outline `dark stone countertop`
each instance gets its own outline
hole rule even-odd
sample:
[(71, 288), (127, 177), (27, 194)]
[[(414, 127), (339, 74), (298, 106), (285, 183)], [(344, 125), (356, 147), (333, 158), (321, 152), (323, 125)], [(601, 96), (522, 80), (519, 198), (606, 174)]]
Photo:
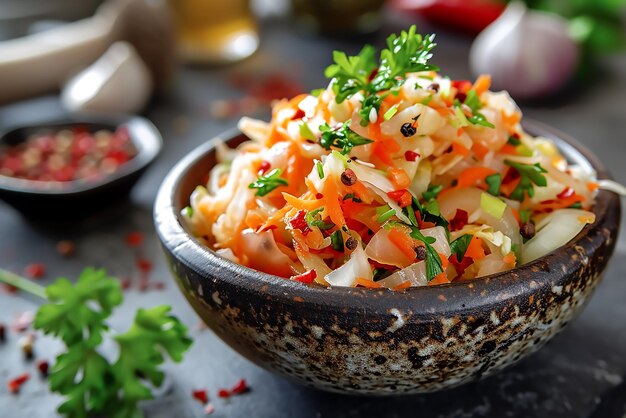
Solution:
[[(136, 308), (168, 303), (190, 328), (196, 342), (181, 365), (168, 365), (168, 379), (161, 397), (144, 405), (146, 417), (204, 417), (203, 407), (190, 396), (193, 388), (208, 387), (216, 409), (214, 417), (345, 417), (366, 416), (389, 417), (411, 416), (438, 417), (585, 417), (622, 418), (626, 412), (626, 304), (623, 299), (626, 292), (626, 237), (624, 230), (602, 284), (581, 316), (541, 351), (504, 372), (473, 384), (431, 395), (393, 398), (351, 397), (325, 393), (301, 387), (258, 368), (231, 350), (210, 331), (200, 329), (197, 317), (179, 293), (169, 275), (156, 241), (152, 220), (152, 206), (158, 186), (171, 166), (189, 150), (236, 124), (236, 119), (218, 120), (208, 117), (207, 106), (214, 99), (241, 97), (242, 93), (226, 81), (234, 74), (253, 74), (269, 70), (286, 72), (307, 90), (324, 85), (323, 70), (329, 62), (333, 48), (357, 52), (363, 40), (341, 41), (298, 34), (279, 21), (263, 25), (261, 50), (251, 58), (233, 67), (181, 69), (171, 93), (153, 102), (146, 113), (161, 131), (165, 141), (163, 153), (138, 184), (128, 202), (105, 210), (101, 214), (71, 225), (43, 225), (29, 222), (0, 201), (0, 266), (19, 272), (30, 262), (44, 262), (48, 269), (44, 285), (57, 276), (75, 277), (87, 265), (106, 267), (111, 274), (134, 279), (134, 284), (112, 321), (114, 329), (124, 330)], [(567, 132), (588, 146), (602, 159), (618, 181), (626, 184), (626, 104), (626, 54), (607, 59), (597, 80), (572, 96), (547, 104), (521, 105), (525, 115)], [(9, 333), (8, 341), (0, 346), (0, 416), (14, 418), (41, 418), (54, 416), (59, 400), (36, 375), (35, 366), (22, 360), (15, 333)], [(467, 58), (470, 41), (463, 36), (440, 32), (435, 62), (452, 78), (468, 78)], [(62, 114), (56, 97), (49, 96), (0, 107), (0, 126), (4, 127), (40, 117)], [(17, 313), (38, 308), (35, 300), (24, 296), (0, 293), (0, 322), (9, 323)], [(136, 284), (138, 273), (134, 261), (139, 255), (154, 262), (152, 280), (166, 283), (163, 291), (138, 292)], [(241, 377), (247, 379), (252, 392), (227, 401), (215, 397), (216, 389), (231, 386)], [(28, 370), (33, 376), (17, 397), (7, 393), (6, 381)], [(71, 259), (61, 259), (54, 247), (61, 238), (75, 241), (78, 253)], [(36, 357), (52, 359), (59, 346), (44, 337), (36, 341)], [(147, 242), (138, 250), (129, 249), (124, 243), (125, 234), (137, 230), (145, 232)], [(404, 28), (406, 22), (395, 16), (372, 41), (380, 46), (385, 34)]]

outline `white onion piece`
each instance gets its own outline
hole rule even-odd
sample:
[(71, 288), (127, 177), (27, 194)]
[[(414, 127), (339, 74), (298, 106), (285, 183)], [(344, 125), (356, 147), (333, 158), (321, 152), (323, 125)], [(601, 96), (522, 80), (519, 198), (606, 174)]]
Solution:
[(242, 117), (239, 121), (237, 125), (238, 128), (242, 133), (255, 142), (264, 143), (269, 135), (271, 127), (269, 123), (260, 120), (247, 117)]
[(420, 261), (394, 273), (382, 280), (378, 281), (378, 283), (387, 288), (392, 288), (407, 281), (407, 280), (411, 282), (412, 286), (425, 286), (428, 284), (425, 261)]
[[(464, 188), (449, 191), (442, 196), (438, 197), (441, 214), (449, 220), (454, 218), (457, 209), (463, 209), (470, 215), (470, 223), (479, 221), (490, 226), (496, 230), (501, 232), (510, 238), (513, 244), (521, 245), (521, 237), (519, 231), (519, 225), (508, 205), (501, 219), (495, 218), (482, 210), (480, 202), (483, 191), (477, 188)], [(477, 219), (471, 219), (473, 217)]]
[(533, 10), (529, 11), (521, 2), (511, 2), (502, 15), (478, 35), (472, 46), (470, 53), (470, 66), (475, 75), (489, 73), (492, 77), (492, 86), (496, 89), (508, 90), (513, 97), (519, 99), (537, 98), (555, 92), (569, 80), (576, 69), (579, 53), (577, 44), (569, 35), (569, 26), (567, 21), (555, 14)]
[(369, 280), (373, 279), (372, 271), (365, 252), (360, 243), (352, 253), (349, 260), (339, 268), (326, 275), (325, 279), (331, 286), (353, 287), (357, 277)]
[(431, 246), (439, 253), (443, 254), (447, 257), (449, 257), (451, 253), (451, 250), (447, 240), (447, 236), (445, 230), (442, 226), (437, 226), (435, 227), (421, 230), (421, 233), (426, 237), (431, 237), (437, 239)]
[(401, 126), (405, 123), (412, 122), (412, 119), (419, 115), (416, 125), (416, 135), (430, 135), (446, 124), (446, 120), (435, 110), (427, 106), (418, 103), (399, 112), (389, 120), (381, 123), (381, 133), (387, 136), (399, 136)]
[(501, 255), (497, 253), (493, 253), (488, 255), (484, 258), (478, 261), (479, 268), (476, 277), (486, 276), (504, 271), (508, 269), (508, 268)]
[(386, 193), (395, 190), (394, 186), (387, 176), (378, 170), (368, 167), (361, 163), (357, 161), (358, 162), (348, 165), (354, 172), (358, 180), (372, 185)]
[(256, 233), (250, 229), (245, 229), (241, 234), (242, 252), (248, 256), (248, 266), (252, 268), (272, 274), (276, 274), (287, 277), (293, 274), (292, 262), (287, 255), (280, 251), (275, 241), (271, 231), (267, 231), (260, 233)]
[(564, 245), (576, 236), (584, 227), (588, 222), (595, 219), (595, 215), (591, 212), (575, 209), (562, 209), (551, 213), (546, 216), (536, 225), (537, 231), (534, 237), (524, 244), (522, 255), (522, 263), (527, 263), (541, 257), (558, 248)]
[(322, 258), (308, 251), (302, 251), (299, 245), (295, 245), (294, 248), (297, 256), (303, 266), (307, 270), (315, 270), (317, 276), (315, 281), (319, 283), (323, 283), (323, 278), (332, 271), (326, 264)]
[(421, 196), (428, 188), (430, 184), (431, 180), (432, 166), (429, 160), (423, 160), (419, 164), (409, 189), (415, 196)]
[(371, 259), (383, 264), (392, 265), (401, 268), (408, 266), (414, 261), (408, 257), (393, 244), (389, 239), (389, 232), (384, 228), (380, 230), (372, 237), (365, 250), (366, 255)]

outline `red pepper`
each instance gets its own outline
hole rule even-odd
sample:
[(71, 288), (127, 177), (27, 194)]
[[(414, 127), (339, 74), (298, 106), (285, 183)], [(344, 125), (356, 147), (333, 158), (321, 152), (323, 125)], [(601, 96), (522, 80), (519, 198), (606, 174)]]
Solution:
[(472, 258), (467, 257), (463, 257), (463, 258), (459, 263), (457, 254), (452, 254), (449, 258), (449, 260), (454, 266), (458, 276), (460, 277), (464, 272), (473, 262)]
[(315, 278), (317, 277), (317, 272), (313, 269), (299, 275), (293, 276), (292, 275), (290, 279), (296, 281), (307, 284), (313, 283)]
[(39, 371), (41, 376), (45, 378), (46, 377), (48, 376), (49, 364), (47, 360), (42, 360), (44, 359), (37, 361), (37, 367)]
[(420, 154), (411, 150), (407, 150), (404, 155), (406, 160), (409, 161), (413, 162), (422, 156)]
[(208, 397), (207, 390), (205, 389), (199, 389), (197, 390), (193, 390), (192, 393), (193, 398), (197, 400), (203, 404), (206, 404), (208, 401)]
[(271, 168), (271, 164), (267, 161), (263, 160), (265, 161), (262, 161), (259, 167), (258, 172), (260, 174), (264, 174)]
[(152, 264), (150, 261), (143, 258), (139, 258), (136, 260), (136, 264), (139, 270), (144, 273), (149, 273), (152, 269)]
[(410, 193), (406, 189), (397, 190), (388, 192), (387, 195), (392, 199), (398, 203), (401, 208), (406, 207), (411, 205), (412, 201), (412, 197)]
[(468, 222), (468, 212), (462, 209), (457, 209), (454, 217), (450, 222), (450, 231), (456, 231), (462, 229)]
[(13, 379), (8, 382), (8, 388), (11, 393), (15, 394), (19, 393), (21, 387), (25, 382), (29, 380), (30, 376), (27, 372)]
[(557, 195), (557, 198), (562, 199), (568, 198), (574, 195), (574, 189), (570, 187), (566, 187), (564, 190)]
[(418, 14), (427, 20), (436, 24), (462, 32), (474, 35), (478, 34), (496, 19), (501, 14), (505, 7), (504, 2), (495, 0), (391, 0), (391, 6), (402, 11), (412, 13)]
[(308, 234), (311, 230), (306, 220), (306, 212), (303, 210), (299, 210), (294, 217), (289, 220), (289, 223), (292, 228), (301, 231), (304, 235)]
[(218, 391), (218, 397), (223, 398), (229, 398), (231, 395), (230, 391), (229, 391), (226, 389), (221, 389), (219, 390)]

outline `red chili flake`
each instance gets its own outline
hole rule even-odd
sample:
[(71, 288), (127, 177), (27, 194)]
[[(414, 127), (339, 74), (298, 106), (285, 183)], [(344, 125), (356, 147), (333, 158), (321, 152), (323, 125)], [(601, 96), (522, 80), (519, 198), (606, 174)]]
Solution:
[(502, 184), (507, 184), (521, 177), (519, 173), (516, 169), (510, 168), (509, 168), (502, 181)]
[(218, 397), (223, 398), (229, 398), (231, 395), (230, 391), (226, 389), (219, 389), (217, 393)]
[(411, 205), (412, 201), (412, 197), (410, 193), (406, 189), (397, 190), (388, 192), (387, 195), (399, 204), (400, 207), (406, 207)]
[(289, 220), (289, 223), (292, 228), (301, 231), (304, 235), (308, 234), (311, 230), (306, 220), (306, 211), (302, 210), (299, 210), (294, 217)]
[(290, 279), (296, 281), (307, 284), (312, 283), (317, 276), (316, 270), (312, 269), (308, 271), (299, 275), (293, 276), (292, 275)]
[(204, 411), (206, 415), (208, 415), (212, 414), (215, 410), (214, 406), (210, 403), (208, 403), (205, 407)]
[(2, 343), (6, 341), (6, 328), (5, 324), (1, 323), (0, 324), (0, 343)]
[(139, 270), (144, 273), (149, 273), (152, 269), (152, 264), (150, 261), (143, 258), (139, 258), (136, 260), (136, 264)]
[(249, 391), (249, 387), (248, 387), (246, 382), (245, 379), (240, 379), (237, 383), (232, 389), (231, 387), (231, 394), (241, 394), (245, 393)]
[(193, 390), (192, 393), (193, 398), (197, 400), (203, 404), (206, 404), (208, 401), (208, 397), (207, 390), (205, 389), (199, 389), (197, 390)]
[(468, 222), (468, 212), (462, 209), (457, 209), (455, 215), (451, 221), (450, 222), (450, 231), (456, 231), (462, 229)]
[(15, 394), (19, 393), (21, 387), (25, 382), (29, 380), (30, 376), (27, 372), (13, 379), (8, 382), (8, 387), (9, 391), (13, 394)]
[(39, 371), (42, 378), (46, 378), (48, 375), (49, 368), (49, 364), (47, 360), (42, 359), (37, 361), (37, 367)]
[(153, 283), (153, 288), (157, 290), (164, 290), (165, 288), (165, 283), (163, 282), (157, 282)]
[(40, 263), (33, 263), (28, 265), (27, 265), (24, 270), (24, 275), (31, 278), (36, 279), (43, 277), (45, 274), (46, 269), (44, 264)]
[(566, 187), (564, 190), (557, 195), (557, 198), (562, 199), (568, 198), (574, 195), (575, 192), (573, 188), (571, 187)]
[(375, 78), (378, 73), (379, 69), (379, 67), (376, 67), (370, 74), (368, 78), (368, 82), (370, 82)]
[(323, 194), (319, 193), (316, 194), (316, 199), (321, 199), (325, 196)]
[(19, 289), (16, 287), (9, 284), (3, 283), (4, 290), (8, 293), (11, 294), (15, 294), (17, 293)]
[(404, 155), (406, 160), (409, 161), (413, 162), (422, 156), (420, 154), (411, 150), (407, 150)]
[(262, 161), (259, 167), (258, 172), (260, 174), (265, 174), (271, 168), (271, 164), (267, 161), (263, 160), (265, 161)]
[[(472, 88), (472, 84), (471, 81), (467, 80), (452, 80), (451, 83), (452, 87), (454, 87), (460, 92), (466, 93)], [(457, 97), (458, 99), (458, 94)]]
[(449, 260), (454, 266), (458, 276), (461, 276), (468, 267), (473, 263), (472, 259), (468, 257), (463, 257), (462, 261), (458, 261), (458, 257), (457, 254), (452, 254), (449, 259)]
[(305, 113), (302, 109), (298, 108), (296, 112), (292, 118), (292, 120), (302, 119), (305, 115)]
[(150, 283), (147, 277), (142, 277), (140, 280), (138, 287), (141, 292), (148, 290)]
[(142, 232), (138, 231), (134, 231), (126, 235), (125, 239), (126, 243), (129, 247), (138, 247), (142, 245), (144, 240), (144, 235)]

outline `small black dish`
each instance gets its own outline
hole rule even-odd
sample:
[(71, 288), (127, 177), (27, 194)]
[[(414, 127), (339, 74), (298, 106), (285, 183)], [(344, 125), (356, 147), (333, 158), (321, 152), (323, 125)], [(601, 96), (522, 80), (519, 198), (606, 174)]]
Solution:
[(156, 157), (162, 148), (162, 138), (155, 126), (145, 118), (134, 116), (110, 115), (98, 115), (45, 121), (29, 126), (14, 128), (0, 135), (0, 144), (14, 145), (24, 141), (29, 137), (44, 131), (58, 131), (79, 126), (93, 133), (103, 129), (114, 131), (121, 126), (125, 126), (134, 145), (137, 149), (137, 155), (119, 167), (115, 172), (100, 179), (88, 181), (50, 182), (29, 180), (0, 175), (0, 199), (12, 206), (26, 217), (41, 220), (80, 218), (121, 199), (126, 197), (136, 182)]

